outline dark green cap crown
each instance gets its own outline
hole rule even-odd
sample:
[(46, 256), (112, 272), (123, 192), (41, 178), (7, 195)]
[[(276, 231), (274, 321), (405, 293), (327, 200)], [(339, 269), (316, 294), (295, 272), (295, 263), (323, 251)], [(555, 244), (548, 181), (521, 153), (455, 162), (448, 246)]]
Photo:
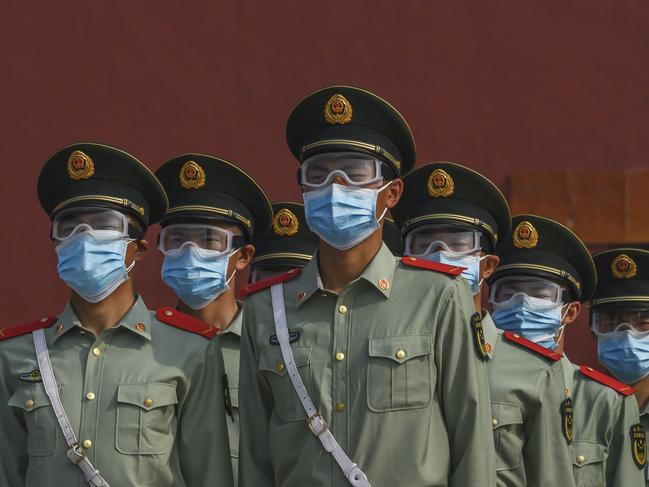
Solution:
[(166, 162), (156, 171), (156, 175), (164, 187), (169, 197), (169, 207), (166, 215), (162, 220), (162, 224), (168, 224), (173, 221), (192, 219), (214, 219), (238, 224), (243, 228), (249, 239), (266, 231), (270, 226), (273, 214), (271, 204), (263, 191), (253, 178), (237, 165), (218, 157), (194, 153), (188, 153), (176, 157)]
[(117, 209), (134, 217), (145, 227), (158, 221), (165, 213), (167, 206), (167, 197), (160, 183), (149, 169), (131, 154), (117, 148), (98, 143), (76, 143), (56, 151), (45, 163), (39, 176), (37, 190), (40, 202), (44, 210), (52, 217), (61, 210), (72, 207), (95, 206)]
[(510, 275), (529, 275), (552, 278), (568, 285), (577, 300), (583, 302), (589, 300), (597, 282), (597, 276), (593, 260), (587, 248), (575, 233), (558, 222), (539, 216), (525, 214), (516, 216), (512, 220), (512, 230), (510, 235), (498, 244), (497, 253), (500, 258), (500, 264), (492, 276), (491, 281)]
[(392, 168), (397, 176), (405, 174), (414, 166), (416, 155), (415, 143), (411, 132), (405, 120), (397, 110), (385, 100), (363, 89), (347, 86), (333, 86), (319, 90), (300, 101), (290, 114), (286, 128), (286, 138), (291, 151), (300, 162), (313, 155), (325, 152), (355, 151), (374, 155)]
[(632, 248), (617, 248), (601, 252), (593, 257), (597, 271), (598, 281), (591, 303), (594, 307), (612, 304), (626, 304), (630, 305), (637, 304), (649, 305), (649, 251)]

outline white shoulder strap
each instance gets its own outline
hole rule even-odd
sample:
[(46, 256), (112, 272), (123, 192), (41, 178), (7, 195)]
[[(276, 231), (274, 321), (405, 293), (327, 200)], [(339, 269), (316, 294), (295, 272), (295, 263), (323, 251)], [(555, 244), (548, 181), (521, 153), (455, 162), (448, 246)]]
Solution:
[(66, 454), (69, 460), (80, 467), (88, 484), (97, 487), (109, 487), (108, 482), (102, 478), (98, 470), (97, 471), (86, 456), (84, 450), (78, 441), (63, 407), (60, 398), (56, 381), (50, 359), (43, 329), (39, 329), (32, 333), (41, 376), (45, 390), (48, 396), (60, 427), (69, 447)]
[(318, 437), (325, 450), (332, 455), (350, 484), (356, 487), (371, 487), (369, 480), (359, 467), (348, 457), (330, 431), (326, 422), (317, 410), (310, 397), (299, 374), (290, 345), (285, 309), (283, 286), (281, 283), (271, 286), (271, 292), (272, 304), (276, 333), (287, 372), (297, 395), (308, 417), (307, 423), (312, 433)]

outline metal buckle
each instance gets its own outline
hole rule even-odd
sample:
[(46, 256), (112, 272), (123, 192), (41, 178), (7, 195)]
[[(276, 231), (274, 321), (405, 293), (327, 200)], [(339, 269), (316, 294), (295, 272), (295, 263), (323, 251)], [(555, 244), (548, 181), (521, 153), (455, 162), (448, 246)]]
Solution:
[(66, 453), (67, 458), (75, 465), (79, 464), (85, 458), (85, 454), (82, 446), (77, 442), (73, 443), (68, 449)]
[(319, 412), (312, 416), (307, 419), (307, 424), (309, 428), (314, 435), (319, 437), (328, 430), (328, 426), (325, 420)]

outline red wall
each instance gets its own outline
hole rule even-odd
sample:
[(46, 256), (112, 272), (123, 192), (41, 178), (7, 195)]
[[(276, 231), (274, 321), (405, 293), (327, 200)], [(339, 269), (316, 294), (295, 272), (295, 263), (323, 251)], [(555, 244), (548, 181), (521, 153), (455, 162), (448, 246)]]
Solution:
[[(212, 152), (237, 162), (255, 174), (272, 199), (299, 198), (293, 161), (284, 141), (284, 123), (295, 102), (313, 90), (331, 83), (357, 84), (380, 94), (393, 102), (410, 122), (417, 141), (420, 162), (447, 160), (468, 164), (506, 187), (507, 175), (520, 170), (640, 168), (648, 166), (649, 138), (649, 11), (644, 0), (569, 0), (538, 2), (507, 0), (485, 2), (421, 0), (234, 2), (115, 2), (97, 1), (33, 2), (10, 0), (3, 2), (0, 41), (1, 147), (0, 199), (5, 239), (0, 284), (1, 326), (59, 312), (68, 294), (55, 275), (55, 256), (48, 238), (49, 223), (38, 204), (34, 189), (40, 167), (51, 151), (75, 141), (96, 140), (126, 148), (156, 169), (165, 159), (186, 151)], [(137, 271), (139, 285), (150, 307), (171, 303), (172, 295), (159, 281), (160, 256), (154, 250)], [(579, 362), (593, 351), (584, 322), (569, 331), (569, 349)]]

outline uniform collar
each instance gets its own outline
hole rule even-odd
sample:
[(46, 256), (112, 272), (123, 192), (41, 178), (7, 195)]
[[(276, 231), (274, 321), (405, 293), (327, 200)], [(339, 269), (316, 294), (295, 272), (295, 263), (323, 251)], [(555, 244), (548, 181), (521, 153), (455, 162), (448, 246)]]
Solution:
[(238, 312), (229, 325), (229, 326), (219, 333), (219, 335), (225, 335), (231, 333), (237, 336), (241, 336), (243, 316), (242, 305), (241, 301), (237, 301)]
[[(358, 280), (364, 280), (368, 282), (386, 298), (389, 298), (392, 288), (394, 275), (397, 264), (397, 260), (385, 244), (383, 242), (379, 251), (368, 265)], [(319, 257), (319, 253), (317, 250), (315, 255), (302, 271), (299, 280), (299, 287), (296, 302), (298, 307), (309, 299), (312, 295), (318, 291), (326, 291), (323, 285), (318, 266)]]
[[(150, 329), (151, 325), (151, 316), (149, 311), (140, 296), (138, 295), (134, 304), (127, 313), (114, 328), (122, 327), (150, 341), (151, 339)], [(83, 327), (70, 302), (68, 303), (60, 315), (54, 325), (49, 328), (52, 331), (49, 342), (54, 343), (62, 336), (71, 330), (76, 328), (86, 332), (91, 333), (91, 331)]]
[(485, 343), (486, 352), (490, 360), (492, 358), (495, 350), (495, 346), (499, 332), (492, 319), (489, 312), (483, 309), (482, 312), (482, 320), (481, 320)]

